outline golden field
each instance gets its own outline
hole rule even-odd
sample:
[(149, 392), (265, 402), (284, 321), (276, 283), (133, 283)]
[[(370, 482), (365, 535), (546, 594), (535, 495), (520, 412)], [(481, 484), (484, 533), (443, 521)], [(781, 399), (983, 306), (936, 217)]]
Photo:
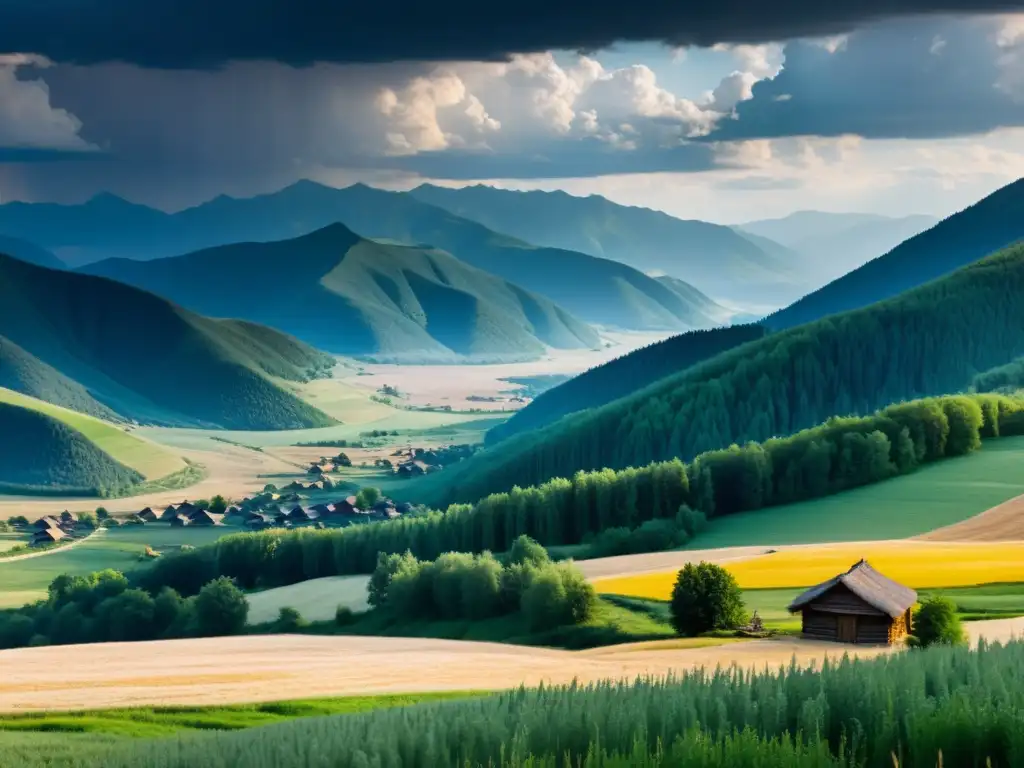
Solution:
[[(843, 572), (863, 557), (886, 576), (915, 588), (959, 587), (1002, 582), (1024, 582), (1024, 542), (955, 544), (911, 541), (885, 542), (795, 547), (725, 565), (744, 589), (770, 589), (812, 586)], [(593, 580), (598, 593), (632, 596), (666, 600), (670, 598), (677, 571), (668, 571)]]

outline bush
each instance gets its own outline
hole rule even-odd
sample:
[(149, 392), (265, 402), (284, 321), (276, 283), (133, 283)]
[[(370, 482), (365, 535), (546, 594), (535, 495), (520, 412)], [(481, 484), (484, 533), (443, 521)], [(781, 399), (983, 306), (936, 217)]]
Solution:
[(382, 497), (381, 491), (374, 487), (363, 487), (356, 496), (356, 506), (360, 509), (371, 509)]
[(514, 540), (509, 552), (508, 560), (509, 564), (527, 564), (535, 566), (541, 566), (551, 561), (546, 549), (535, 540), (525, 535), (521, 535)]
[(403, 554), (388, 554), (383, 552), (379, 553), (376, 567), (371, 575), (368, 585), (368, 603), (373, 607), (380, 607), (387, 603), (389, 587), (395, 574), (399, 572), (404, 566), (408, 566), (417, 560), (407, 551)]
[(734, 629), (745, 621), (745, 610), (740, 589), (734, 577), (725, 569), (712, 563), (702, 562), (698, 564), (689, 563), (679, 572), (673, 589), (670, 606), (672, 625), (681, 636), (696, 636), (709, 631)]
[(543, 631), (562, 626), (582, 623), (591, 617), (596, 600), (596, 592), (570, 561), (546, 566), (534, 575), (522, 596), (521, 610), (534, 631)]
[(249, 607), (246, 597), (231, 580), (225, 577), (220, 577), (205, 585), (199, 592), (195, 602), (197, 630), (202, 636), (220, 636), (237, 634), (245, 628)]
[(352, 609), (347, 606), (338, 605), (335, 615), (335, 621), (336, 625), (341, 627), (348, 626), (354, 623), (356, 619), (356, 615)]
[(105, 520), (110, 518), (110, 514), (106, 508), (102, 507), (98, 507), (95, 511), (96, 518), (99, 520)]
[(967, 638), (960, 619), (955, 602), (942, 596), (933, 596), (926, 599), (913, 615), (912, 633), (908, 640), (909, 646), (921, 648), (938, 645), (962, 646), (967, 644)]
[(306, 626), (310, 623), (304, 619), (298, 610), (292, 607), (281, 607), (276, 622), (276, 627), (279, 632), (293, 632)]

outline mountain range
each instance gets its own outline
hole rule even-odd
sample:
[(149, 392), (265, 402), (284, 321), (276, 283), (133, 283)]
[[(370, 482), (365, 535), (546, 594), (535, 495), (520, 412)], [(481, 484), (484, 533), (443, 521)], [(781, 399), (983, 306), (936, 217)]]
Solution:
[(208, 319), (140, 289), (98, 277), (40, 267), (0, 254), (0, 384), (9, 389), (98, 417), (179, 426), (201, 426), (246, 429), (275, 429), (326, 426), (334, 421), (278, 385), (278, 381), (299, 381), (326, 374), (334, 365), (334, 359), (276, 330), (246, 322)]
[(310, 234), (284, 241), (225, 245), (177, 257), (140, 261), (112, 259), (88, 265), (80, 270), (147, 289), (207, 316), (247, 319), (277, 328), (331, 353), (404, 363), (510, 361), (540, 357), (548, 347), (565, 349), (598, 348), (602, 341), (592, 327), (547, 299), (469, 265), (440, 250), (377, 242), (361, 238), (343, 225), (334, 224)]
[(895, 218), (872, 214), (799, 211), (783, 218), (755, 221), (736, 226), (737, 231), (749, 237), (770, 251), (772, 242), (783, 246), (800, 261), (818, 285), (825, 284), (891, 250), (902, 242), (933, 226), (941, 220), (933, 216), (917, 215)]
[(894, 248), (804, 297), (790, 306), (766, 318), (763, 322), (774, 329), (793, 327), (832, 314), (867, 305), (896, 295), (953, 271), (1024, 238), (1024, 178), (1000, 189), (962, 211), (952, 215), (931, 228), (901, 243)]
[(409, 192), (413, 197), (537, 245), (572, 250), (625, 263), (644, 272), (664, 274), (687, 281), (718, 300), (741, 304), (781, 304), (797, 298), (810, 287), (799, 271), (799, 263), (786, 257), (785, 249), (769, 249), (727, 226), (700, 221), (679, 219), (659, 211), (616, 204), (600, 196), (577, 197), (561, 191), (547, 192), (540, 191), (520, 192), (479, 185), (457, 189), (423, 185)]
[[(336, 223), (342, 223), (364, 237), (444, 250), (464, 262), (548, 298), (581, 319), (597, 325), (636, 330), (691, 330), (704, 310), (695, 310), (678, 292), (627, 264), (570, 250), (539, 247), (458, 216), (406, 194), (375, 189), (359, 184), (341, 190), (304, 180), (272, 194), (240, 199), (222, 196), (201, 205), (172, 214), (127, 202), (111, 195), (100, 195), (79, 206), (13, 203), (0, 206), (0, 233), (30, 241), (50, 249), (73, 267), (108, 258), (148, 259), (178, 255), (225, 244), (287, 240)], [(729, 312), (722, 308), (717, 314), (728, 316)]]

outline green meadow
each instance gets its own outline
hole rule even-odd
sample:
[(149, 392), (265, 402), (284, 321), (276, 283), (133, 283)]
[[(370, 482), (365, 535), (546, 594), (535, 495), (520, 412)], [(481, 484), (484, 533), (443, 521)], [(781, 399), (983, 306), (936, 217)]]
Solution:
[(692, 541), (689, 548), (698, 549), (748, 545), (772, 545), (907, 538), (959, 522), (1024, 493), (1024, 475), (1019, 470), (1024, 464), (1024, 436), (985, 441), (981, 449), (971, 454), (924, 466), (912, 473), (819, 499), (714, 518), (706, 530)]

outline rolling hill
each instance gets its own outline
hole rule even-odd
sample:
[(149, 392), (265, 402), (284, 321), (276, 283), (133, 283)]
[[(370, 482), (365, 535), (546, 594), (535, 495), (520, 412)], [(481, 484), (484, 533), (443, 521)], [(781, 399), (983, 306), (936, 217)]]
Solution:
[(0, 401), (0, 431), (5, 437), (0, 443), (0, 493), (56, 492), (89, 495), (97, 495), (103, 491), (131, 486), (143, 480), (141, 475), (116, 461), (81, 434), (53, 417), (37, 411)]
[(467, 263), (549, 299), (585, 321), (599, 325), (640, 330), (690, 330), (693, 310), (681, 295), (638, 270), (621, 263), (569, 250), (537, 247), (416, 199), (407, 193), (388, 192), (359, 184), (340, 190), (304, 180), (272, 194), (240, 199), (223, 196), (172, 215), (102, 194), (81, 206), (11, 203), (0, 206), (0, 232), (49, 246), (73, 267), (108, 258), (154, 259), (235, 243), (277, 241), (298, 237), (339, 222), (368, 238), (441, 249)]
[(427, 481), (445, 484), (449, 500), (476, 500), (487, 493), (540, 483), (552, 477), (568, 477), (580, 469), (621, 468), (677, 457), (689, 459), (704, 451), (793, 433), (840, 413), (868, 413), (887, 404), (916, 397), (964, 390), (976, 373), (1024, 355), (1024, 245), (1016, 245), (893, 299), (766, 336), (673, 374), (602, 407), (576, 414), (534, 432), (517, 435)]
[(136, 436), (123, 425), (107, 421), (64, 407), (8, 389), (0, 388), (0, 403), (37, 412), (58, 421), (91, 442), (94, 446), (117, 462), (136, 472), (145, 480), (159, 480), (187, 468), (185, 461), (172, 450)]
[(300, 380), (316, 376), (333, 365), (332, 358), (280, 332), (243, 322), (215, 320), (196, 315), (150, 293), (102, 278), (43, 268), (0, 254), (0, 353), (10, 365), (1, 374), (4, 387), (96, 415), (160, 424), (245, 429), (277, 429), (327, 425), (334, 421), (277, 385), (273, 379)]
[(889, 251), (765, 319), (764, 323), (773, 329), (788, 328), (839, 312), (864, 306), (893, 296), (946, 274), (1020, 240), (1024, 235), (1024, 178), (1004, 187), (966, 209), (947, 218), (933, 227), (903, 242)]
[(783, 218), (757, 221), (735, 227), (740, 233), (753, 238), (760, 244), (763, 238), (769, 238), (796, 253), (802, 264), (821, 282), (831, 281), (862, 265), (881, 254), (888, 252), (904, 241), (934, 226), (940, 219), (931, 216), (917, 215), (896, 218), (870, 214), (842, 213), (830, 213), (815, 211), (800, 211)]
[(546, 426), (569, 414), (601, 406), (638, 390), (664, 377), (681, 371), (701, 361), (765, 335), (765, 329), (757, 325), (738, 325), (725, 328), (693, 331), (660, 341), (591, 369), (539, 395), (528, 405), (514, 414), (512, 418), (487, 431), (486, 442), (490, 445), (517, 434)]
[(423, 185), (408, 193), (416, 198), (482, 224), (487, 227), (542, 246), (572, 250), (625, 263), (647, 273), (662, 273), (692, 283), (713, 297), (741, 304), (782, 303), (793, 300), (813, 286), (802, 279), (796, 264), (789, 263), (729, 227), (696, 220), (681, 220), (659, 211), (616, 204), (600, 196), (576, 197), (561, 191), (512, 191), (481, 185), (457, 189)]
[(397, 362), (511, 361), (538, 357), (548, 348), (597, 348), (601, 341), (596, 331), (549, 300), (468, 265), (442, 251), (379, 243), (361, 238), (339, 223), (303, 236), (284, 241), (227, 245), (171, 258), (143, 262), (124, 259), (105, 260), (81, 269), (150, 290), (205, 315), (242, 318), (275, 327), (332, 353)]

